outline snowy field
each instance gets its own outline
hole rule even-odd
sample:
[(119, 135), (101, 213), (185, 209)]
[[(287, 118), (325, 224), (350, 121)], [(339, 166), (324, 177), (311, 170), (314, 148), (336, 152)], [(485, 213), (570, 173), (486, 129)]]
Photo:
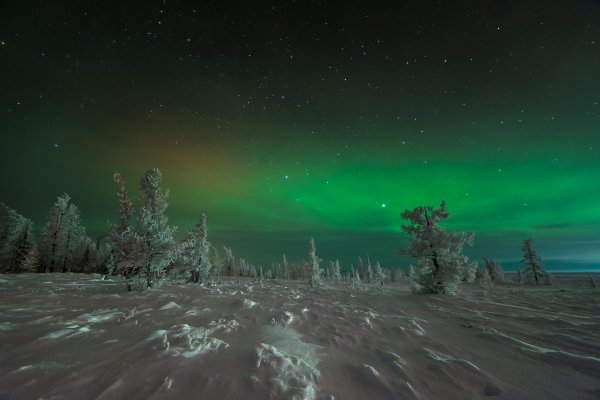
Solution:
[(249, 280), (225, 280), (221, 286), (207, 288), (194, 285), (170, 286), (144, 292), (126, 292), (123, 281), (102, 281), (98, 275), (50, 274), (0, 276), (0, 399), (387, 399), (600, 399), (600, 291), (584, 281), (557, 282), (553, 287), (534, 288), (507, 284), (486, 290), (474, 284), (463, 286), (464, 293), (457, 297), (411, 294), (406, 284), (389, 285), (378, 291), (373, 287), (358, 291), (344, 283), (311, 290), (305, 282), (269, 281), (261, 285)]

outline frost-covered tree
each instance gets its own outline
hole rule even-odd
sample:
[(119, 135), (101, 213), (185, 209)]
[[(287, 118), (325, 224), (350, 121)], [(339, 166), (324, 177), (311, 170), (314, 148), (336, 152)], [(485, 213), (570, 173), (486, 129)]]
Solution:
[(62, 253), (64, 230), (63, 225), (70, 201), (70, 197), (65, 193), (57, 199), (50, 211), (48, 221), (43, 229), (40, 239), (40, 263), (45, 272), (54, 272), (62, 258)]
[(49, 219), (42, 232), (40, 239), (40, 265), (43, 270), (47, 272), (55, 272), (60, 271), (65, 272), (70, 271), (74, 264), (78, 263), (84, 251), (85, 244), (88, 239), (86, 235), (85, 230), (81, 223), (79, 210), (77, 206), (72, 203), (70, 197), (66, 193), (59, 197), (51, 209), (49, 215)]
[(18, 235), (19, 231), (18, 227), (24, 218), (14, 210), (3, 203), (0, 203), (0, 271), (5, 269), (4, 265), (8, 257), (12, 244)]
[(545, 270), (540, 257), (535, 250), (532, 243), (532, 239), (526, 239), (523, 243), (523, 259), (521, 262), (525, 267), (524, 274), (526, 282), (530, 282), (534, 281), (536, 285), (541, 281), (545, 284), (549, 284), (551, 283), (549, 275)]
[(490, 288), (493, 287), (493, 281), (490, 274), (488, 269), (484, 266), (480, 272), (478, 270), (478, 275), (477, 279), (481, 285), (482, 286), (486, 288)]
[(208, 275), (210, 269), (209, 254), (211, 245), (208, 241), (207, 216), (203, 213), (202, 213), (195, 230), (196, 244), (197, 251), (193, 271), (192, 269), (193, 282), (197, 283), (203, 278)]
[(39, 254), (38, 247), (37, 243), (33, 243), (30, 250), (27, 255), (21, 267), (23, 272), (31, 273), (39, 271)]
[(224, 246), (223, 248), (224, 250), (223, 269), (226, 276), (235, 276), (236, 274), (236, 268), (235, 259), (232, 251), (231, 248)]
[(309, 283), (312, 288), (321, 284), (321, 271), (320, 264), (321, 260), (316, 254), (316, 249), (315, 242), (312, 237), (309, 242), (309, 253), (308, 251), (309, 257), (308, 263), (309, 277)]
[(134, 243), (133, 228), (131, 224), (131, 220), (134, 213), (134, 208), (133, 203), (130, 198), (124, 181), (120, 173), (114, 172), (113, 179), (117, 188), (117, 195), (119, 203), (119, 219), (117, 223), (108, 223), (108, 240), (111, 250), (107, 265), (107, 274), (110, 276), (116, 271), (129, 278), (133, 272), (133, 260), (131, 260), (131, 255), (133, 251)]
[(473, 280), (475, 274), (476, 264), (469, 261), (462, 253), (463, 244), (472, 244), (474, 235), (470, 232), (463, 233), (447, 232), (437, 225), (450, 217), (446, 209), (446, 203), (442, 202), (440, 208), (436, 210), (432, 206), (418, 207), (411, 211), (407, 210), (402, 213), (402, 217), (410, 222), (402, 226), (402, 230), (409, 236), (409, 248), (399, 250), (399, 255), (409, 255), (416, 259), (416, 265), (411, 270), (411, 282), (416, 293), (436, 293), (455, 294), (460, 283), (464, 279)]
[(32, 230), (33, 225), (32, 221), (19, 214), (14, 210), (0, 202), (0, 272), (22, 272), (22, 266), (28, 253), (33, 245)]
[(89, 239), (86, 234), (85, 229), (81, 223), (79, 208), (72, 203), (68, 205), (68, 210), (64, 218), (63, 227), (65, 232), (65, 236), (61, 270), (64, 272), (69, 272), (77, 269), (77, 265), (80, 264), (85, 251), (86, 246), (89, 241)]
[(262, 265), (260, 265), (258, 269), (257, 275), (257, 279), (258, 283), (262, 284), (264, 280), (264, 274)]
[(30, 220), (23, 218), (16, 227), (17, 236), (12, 242), (9, 249), (8, 256), (5, 261), (3, 272), (15, 273), (24, 272), (25, 270), (24, 266), (32, 247), (32, 230), (33, 224)]
[(374, 274), (375, 278), (375, 280), (379, 285), (383, 285), (386, 279), (386, 274), (384, 270), (382, 268), (378, 260), (376, 263)]
[(488, 272), (490, 276), (491, 281), (496, 282), (500, 282), (504, 281), (504, 272), (499, 262), (491, 259), (484, 258), (485, 265), (484, 267)]
[(171, 275), (176, 277), (182, 275), (189, 281), (195, 283), (202, 282), (208, 278), (211, 268), (211, 264), (209, 256), (211, 245), (208, 241), (207, 220), (206, 214), (202, 213), (194, 229), (188, 231), (179, 245), (179, 250), (177, 253), (177, 259), (172, 269)]
[(364, 272), (363, 260), (361, 256), (359, 256), (358, 259), (357, 269), (356, 272), (361, 280), (362, 279), (365, 277)]
[(96, 272), (98, 268), (97, 264), (98, 258), (98, 250), (95, 244), (91, 240), (87, 240), (85, 244), (85, 249), (75, 271), (85, 273), (92, 273)]
[[(129, 278), (137, 280), (143, 289), (159, 286), (165, 278), (165, 272), (177, 255), (174, 244), (174, 236), (176, 228), (168, 224), (168, 219), (165, 213), (168, 206), (168, 192), (160, 187), (162, 176), (158, 168), (147, 170), (140, 182), (141, 205), (139, 209), (135, 228), (133, 232), (132, 271)], [(127, 288), (131, 291), (131, 279)]]
[(351, 267), (351, 287), (354, 289), (359, 289), (361, 286), (361, 281), (360, 274), (357, 272), (359, 271), (354, 270), (354, 267)]
[(249, 266), (245, 259), (241, 258), (240, 258), (238, 262), (238, 275), (241, 277), (248, 277), (249, 275)]
[(209, 278), (212, 284), (218, 284), (222, 281), (220, 279), (223, 267), (221, 257), (220, 259), (218, 248), (210, 244), (209, 257), (209, 265), (210, 263)]
[(370, 258), (371, 257), (367, 256), (367, 264), (366, 279), (367, 283), (372, 283), (373, 281), (374, 275), (371, 263)]
[(339, 260), (335, 259), (337, 260), (333, 263), (333, 275), (332, 277), (334, 282), (339, 284), (342, 279), (340, 264)]
[(283, 254), (281, 262), (281, 267), (283, 278), (284, 279), (290, 279), (290, 268), (285, 254)]

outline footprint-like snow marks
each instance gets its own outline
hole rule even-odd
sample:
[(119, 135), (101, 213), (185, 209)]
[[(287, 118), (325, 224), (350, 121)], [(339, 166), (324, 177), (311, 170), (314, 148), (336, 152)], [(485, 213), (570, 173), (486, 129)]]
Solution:
[(321, 373), (316, 367), (319, 361), (318, 353), (319, 347), (302, 341), (300, 336), (295, 330), (282, 327), (278, 325), (269, 325), (262, 328), (262, 342), (256, 348), (257, 358), (257, 369), (266, 375), (269, 381), (264, 384), (269, 384), (273, 397), (277, 398), (311, 400), (316, 398), (318, 392), (317, 383)]
[(198, 328), (194, 328), (186, 324), (172, 326), (169, 330), (157, 330), (146, 340), (152, 340), (161, 339), (165, 354), (190, 358), (202, 354), (221, 351), (228, 348), (229, 344), (219, 339), (209, 337), (210, 330), (202, 327)]
[(433, 350), (428, 348), (423, 349), (427, 352), (428, 356), (438, 361), (446, 362), (450, 361), (451, 362), (457, 362), (465, 364), (478, 371), (480, 371), (479, 367), (467, 360), (456, 358), (450, 356)]
[(600, 357), (578, 354), (560, 349), (547, 348), (529, 343), (511, 336), (492, 328), (486, 328), (483, 332), (490, 334), (494, 334), (506, 340), (519, 344), (521, 348), (525, 351), (539, 354), (541, 358), (547, 362), (559, 363), (564, 365), (568, 365), (581, 372), (591, 376), (600, 377)]
[(91, 325), (95, 324), (99, 324), (111, 321), (117, 321), (121, 318), (127, 317), (124, 313), (114, 309), (108, 309), (106, 310), (98, 310), (90, 313), (86, 313), (78, 316), (72, 320), (61, 323), (66, 328), (49, 333), (40, 339), (51, 339), (68, 338), (91, 332), (92, 330)]
[(72, 325), (64, 329), (49, 333), (40, 339), (52, 339), (67, 338), (90, 332), (91, 328), (87, 326)]

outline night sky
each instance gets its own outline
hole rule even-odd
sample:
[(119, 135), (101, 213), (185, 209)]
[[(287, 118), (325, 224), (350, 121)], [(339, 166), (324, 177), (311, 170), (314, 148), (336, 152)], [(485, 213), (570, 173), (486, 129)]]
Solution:
[(386, 265), (407, 266), (410, 260), (394, 254), (406, 241), (401, 232), (400, 212), (421, 205), (438, 205), (445, 199), (452, 217), (446, 228), (475, 231), (475, 246), (465, 251), (472, 258), (489, 257), (500, 259), (508, 270), (521, 256), (521, 240), (532, 237), (540, 255), (553, 269), (600, 268), (600, 2), (591, 0), (523, 1), (274, 2), (166, 1), (133, 2), (109, 1), (3, 1), (0, 6), (0, 199), (41, 226), (58, 194), (68, 192), (82, 211), (82, 219), (92, 237), (103, 234), (107, 220), (116, 220), (118, 204), (112, 179), (113, 171), (121, 171), (135, 199), (140, 176), (149, 168), (158, 167), (163, 172), (163, 186), (171, 190), (170, 220), (182, 232), (194, 226), (202, 210), (208, 214), (209, 238), (218, 246), (229, 245), (236, 255), (267, 266), (285, 251), (292, 262), (305, 256), (309, 237), (316, 239), (318, 254), (327, 261), (337, 257), (346, 265), (367, 254)]

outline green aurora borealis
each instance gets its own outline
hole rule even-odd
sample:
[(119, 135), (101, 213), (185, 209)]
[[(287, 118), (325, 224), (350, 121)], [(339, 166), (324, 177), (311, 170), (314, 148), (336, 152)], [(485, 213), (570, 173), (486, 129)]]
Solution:
[(555, 269), (600, 268), (600, 57), (600, 4), (587, 1), (559, 1), (542, 9), (532, 1), (502, 4), (461, 1), (442, 6), (435, 2), (406, 2), (399, 7), (353, 3), (339, 7), (285, 2), (253, 9), (248, 5), (233, 7), (212, 3), (196, 8), (183, 2), (152, 2), (142, 8), (132, 5), (29, 4), (14, 1), (0, 5), (2, 70), (1, 119), (0, 199), (41, 226), (55, 197), (67, 191), (82, 211), (82, 218), (91, 236), (101, 235), (107, 220), (116, 218), (117, 203), (111, 174), (121, 171), (135, 199), (139, 178), (147, 168), (157, 167), (163, 172), (163, 186), (171, 190), (170, 220), (182, 232), (194, 225), (201, 211), (206, 211), (213, 244), (231, 246), (235, 255), (266, 266), (285, 252), (292, 261), (304, 257), (309, 236), (314, 236), (320, 256), (326, 261), (337, 257), (347, 266), (362, 254), (388, 265), (408, 266), (409, 260), (393, 254), (405, 242), (400, 230), (403, 209), (446, 201), (452, 218), (445, 227), (476, 232), (475, 246), (465, 250), (472, 257), (499, 258), (509, 268), (521, 255), (521, 240), (532, 236), (542, 258)]

